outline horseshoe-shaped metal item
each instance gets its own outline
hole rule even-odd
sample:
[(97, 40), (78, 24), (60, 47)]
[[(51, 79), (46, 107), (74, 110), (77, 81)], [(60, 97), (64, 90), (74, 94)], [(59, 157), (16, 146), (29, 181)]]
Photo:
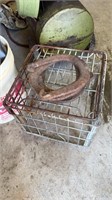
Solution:
[[(44, 59), (40, 59), (30, 64), (28, 64), (27, 69), (27, 71), (31, 72), (29, 74), (29, 81), (33, 88), (35, 89), (39, 96), (42, 101), (55, 102), (57, 102), (70, 99), (75, 98), (83, 91), (85, 87), (89, 82), (91, 77), (90, 73), (87, 68), (87, 64), (82, 60), (79, 57), (70, 55), (56, 55)], [(61, 62), (59, 61), (67, 61), (73, 64), (78, 72), (79, 76), (78, 76), (77, 80), (68, 85), (63, 87), (56, 90), (52, 90), (49, 88), (45, 86), (43, 79), (44, 79), (43, 75), (46, 69), (57, 62)]]

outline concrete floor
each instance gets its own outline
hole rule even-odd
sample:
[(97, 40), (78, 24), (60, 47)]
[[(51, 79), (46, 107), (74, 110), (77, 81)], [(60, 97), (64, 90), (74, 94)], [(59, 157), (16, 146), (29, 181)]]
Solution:
[[(99, 128), (95, 137), (90, 147), (88, 148), (79, 148), (73, 145), (63, 144), (41, 139), (27, 134), (22, 131), (15, 121), (12, 122), (5, 125), (0, 125), (0, 154), (1, 158), (0, 167), (0, 200), (112, 200), (112, 121), (109, 122), (104, 124)], [(91, 13), (94, 19), (95, 25), (96, 44), (96, 48), (107, 52), (109, 61), (108, 64), (108, 71), (107, 73), (110, 80), (111, 78), (110, 62), (111, 56), (112, 44), (111, 31), (112, 33), (111, 18), (110, 14), (112, 9), (111, 0), (105, 1), (107, 0), (80, 0)], [(17, 47), (9, 41), (14, 51), (17, 66), (22, 63), (27, 53), (27, 50), (22, 48)], [(4, 30), (0, 34), (7, 36)], [(107, 101), (108, 107), (110, 103), (107, 97)]]

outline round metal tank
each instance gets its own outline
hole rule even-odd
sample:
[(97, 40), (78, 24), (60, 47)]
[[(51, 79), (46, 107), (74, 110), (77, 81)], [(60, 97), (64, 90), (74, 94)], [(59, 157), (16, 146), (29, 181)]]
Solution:
[(77, 1), (78, 2), (58, 2), (54, 3), (50, 6), (47, 9), (44, 13), (40, 18), (39, 22), (37, 24), (36, 34), (37, 40), (40, 44), (43, 44), (56, 46), (73, 48), (80, 49), (85, 49), (90, 44), (94, 31), (94, 25), (92, 17), (90, 14), (84, 7), (81, 3)]
[(19, 15), (33, 17), (37, 18), (39, 10), (40, 0), (16, 0), (17, 6), (17, 8)]

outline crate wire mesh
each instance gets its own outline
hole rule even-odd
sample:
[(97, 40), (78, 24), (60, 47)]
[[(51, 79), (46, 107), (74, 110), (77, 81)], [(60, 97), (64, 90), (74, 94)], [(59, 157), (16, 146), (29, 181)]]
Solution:
[[(17, 120), (24, 130), (28, 133), (37, 135), (41, 137), (46, 137), (52, 139), (84, 146), (89, 146), (99, 124), (102, 110), (103, 102), (104, 90), (106, 71), (106, 53), (98, 51), (94, 52), (74, 50), (75, 49), (62, 48), (45, 46), (39, 45), (35, 45), (31, 50), (26, 59), (23, 65), (20, 70), (19, 74), (15, 80), (10, 90), (5, 99), (4, 104), (7, 110), (17, 118)], [(87, 63), (89, 71), (93, 73), (93, 77), (88, 85), (82, 94), (72, 101), (68, 101), (59, 103), (53, 103), (40, 101), (39, 97), (35, 91), (31, 86), (28, 80), (29, 74), (26, 69), (26, 65), (31, 62), (38, 59), (42, 59), (57, 54), (66, 54), (73, 55), (77, 56), (82, 59)], [(64, 86), (72, 82), (76, 79), (76, 75), (75, 66), (67, 62), (59, 62), (51, 66), (46, 70), (45, 75), (45, 85), (51, 88), (56, 89), (60, 87)]]

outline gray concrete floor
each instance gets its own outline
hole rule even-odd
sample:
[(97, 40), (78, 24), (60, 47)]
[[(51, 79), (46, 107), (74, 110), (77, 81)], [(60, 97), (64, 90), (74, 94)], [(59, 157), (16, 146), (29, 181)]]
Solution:
[[(15, 121), (12, 122), (5, 125), (0, 125), (0, 200), (91, 200), (112, 200), (112, 121), (109, 122), (104, 124), (99, 128), (95, 137), (90, 147), (86, 148), (79, 148), (73, 145), (63, 144), (41, 139), (27, 134), (22, 131)], [(80, 0), (91, 13), (94, 19), (95, 24), (96, 46), (97, 49), (106, 51), (108, 55), (108, 59), (111, 60), (110, 54), (112, 47), (111, 31), (112, 33), (111, 15), (112, 5), (111, 0), (105, 1), (107, 0)], [(20, 48), (11, 43), (4, 31), (0, 31), (9, 41), (14, 53), (17, 66), (22, 63), (27, 53), (27, 49)], [(108, 66), (108, 76), (111, 80), (110, 60)], [(111, 104), (107, 99), (107, 105)]]

